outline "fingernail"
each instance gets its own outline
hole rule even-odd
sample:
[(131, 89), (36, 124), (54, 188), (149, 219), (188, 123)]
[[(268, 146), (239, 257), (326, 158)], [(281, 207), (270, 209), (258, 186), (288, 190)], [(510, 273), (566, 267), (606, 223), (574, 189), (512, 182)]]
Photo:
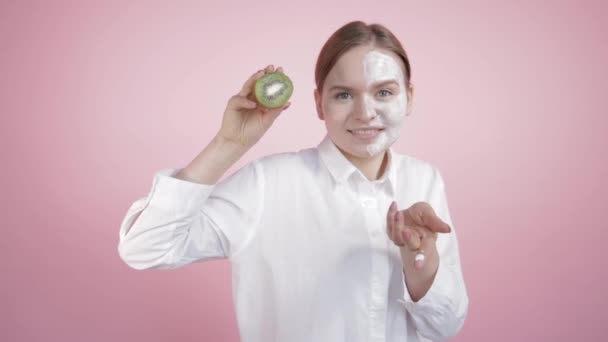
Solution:
[(390, 206), (390, 210), (393, 211), (396, 209), (396, 203), (397, 202), (393, 201)]

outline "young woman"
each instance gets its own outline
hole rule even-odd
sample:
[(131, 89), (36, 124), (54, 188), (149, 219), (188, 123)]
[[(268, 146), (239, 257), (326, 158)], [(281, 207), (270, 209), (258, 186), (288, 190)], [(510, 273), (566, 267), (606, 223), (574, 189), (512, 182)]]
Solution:
[(254, 73), (228, 102), (220, 130), (205, 149), (184, 168), (161, 170), (155, 175), (150, 193), (132, 204), (120, 228), (119, 254), (124, 262), (134, 269), (170, 269), (210, 259), (227, 258), (231, 261), (234, 302), (241, 339), (246, 342), (291, 341), (421, 341), (446, 339), (455, 336), (461, 330), (468, 311), (468, 297), (461, 269), (458, 243), (448, 208), (444, 181), (439, 171), (427, 162), (397, 153), (390, 147), (398, 138), (406, 116), (411, 112), (413, 92), (409, 59), (397, 38), (385, 26), (357, 21), (347, 24), (336, 31), (322, 48), (316, 66), (316, 87), (314, 95), (318, 117), (326, 123), (327, 135), (316, 147), (268, 156), (253, 161), (218, 183), (225, 171), (259, 140), (289, 103), (281, 108), (268, 110), (252, 102), (252, 88), (257, 78), (276, 70), (272, 64)]

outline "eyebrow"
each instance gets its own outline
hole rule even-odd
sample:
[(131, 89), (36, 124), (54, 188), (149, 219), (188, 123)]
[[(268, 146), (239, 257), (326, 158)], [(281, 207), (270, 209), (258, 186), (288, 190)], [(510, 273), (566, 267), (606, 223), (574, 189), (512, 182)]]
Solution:
[[(385, 86), (386, 85), (393, 84), (398, 86), (399, 85), (397, 81), (393, 79), (389, 80), (388, 80), (375, 83), (372, 87), (376, 88), (377, 87)], [(347, 86), (339, 85), (335, 85), (330, 88), (329, 91), (331, 91), (335, 89), (352, 90), (353, 88)]]

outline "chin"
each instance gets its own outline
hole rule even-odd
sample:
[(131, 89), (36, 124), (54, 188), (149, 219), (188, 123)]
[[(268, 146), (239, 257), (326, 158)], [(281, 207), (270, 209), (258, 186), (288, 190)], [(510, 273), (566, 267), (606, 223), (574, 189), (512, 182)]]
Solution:
[(365, 159), (373, 158), (386, 152), (389, 147), (388, 140), (386, 136), (380, 135), (378, 138), (368, 143), (357, 144), (349, 146), (346, 150), (352, 155), (358, 158)]
[[(353, 139), (352, 135), (349, 133), (345, 134), (330, 134), (330, 137), (343, 154), (359, 159), (369, 159), (385, 152), (387, 146), (378, 147), (378, 141), (386, 138), (382, 134), (375, 140), (368, 142), (359, 142)], [(377, 146), (374, 148), (371, 146)]]
[(354, 157), (360, 159), (369, 159), (376, 156), (384, 151), (381, 151), (377, 153), (370, 153), (368, 149), (368, 145), (363, 145), (357, 147), (349, 146), (349, 148), (340, 147), (341, 150)]

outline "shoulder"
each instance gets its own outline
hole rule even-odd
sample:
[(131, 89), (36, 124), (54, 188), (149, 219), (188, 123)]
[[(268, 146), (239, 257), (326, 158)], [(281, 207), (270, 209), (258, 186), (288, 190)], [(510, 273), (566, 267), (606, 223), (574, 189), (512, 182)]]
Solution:
[(400, 153), (393, 151), (396, 168), (399, 176), (403, 176), (421, 181), (426, 180), (428, 183), (443, 182), (440, 170), (435, 165), (428, 161), (409, 155)]
[(438, 171), (437, 167), (430, 162), (410, 155), (400, 153), (393, 151), (394, 160), (398, 169), (404, 171), (422, 173), (433, 173)]
[(260, 166), (264, 171), (265, 175), (272, 174), (277, 171), (281, 171), (281, 173), (288, 171), (298, 172), (306, 170), (310, 170), (318, 168), (318, 152), (316, 148), (307, 148), (297, 151), (284, 152), (267, 155), (259, 158), (254, 161), (254, 163)]

